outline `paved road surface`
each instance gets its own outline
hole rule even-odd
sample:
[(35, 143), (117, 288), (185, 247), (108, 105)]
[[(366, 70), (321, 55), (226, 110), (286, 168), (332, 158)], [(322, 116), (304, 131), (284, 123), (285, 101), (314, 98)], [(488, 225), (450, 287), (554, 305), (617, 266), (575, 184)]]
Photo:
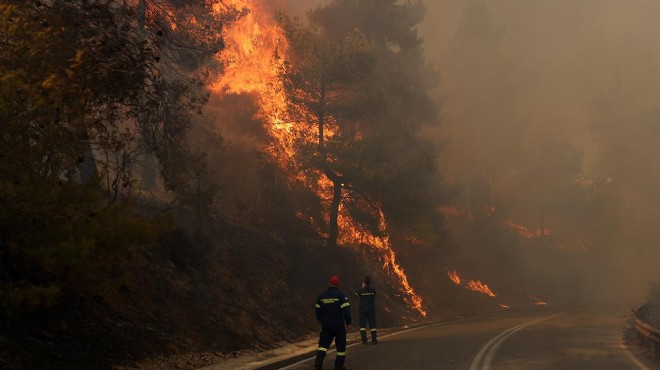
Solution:
[[(413, 329), (383, 337), (379, 345), (368, 345), (356, 344), (348, 347), (346, 365), (348, 370), (368, 370), (372, 369), (393, 370), (439, 370), (443, 369), (488, 370), (546, 369), (581, 370), (590, 369), (607, 370), (660, 369), (658, 365), (643, 356), (637, 356), (622, 345), (622, 331), (629, 318), (626, 307), (562, 309), (546, 307), (512, 310)], [(288, 370), (313, 369), (313, 360), (309, 359), (281, 368)], [(335, 355), (333, 351), (328, 353), (324, 365), (324, 369), (332, 369)]]

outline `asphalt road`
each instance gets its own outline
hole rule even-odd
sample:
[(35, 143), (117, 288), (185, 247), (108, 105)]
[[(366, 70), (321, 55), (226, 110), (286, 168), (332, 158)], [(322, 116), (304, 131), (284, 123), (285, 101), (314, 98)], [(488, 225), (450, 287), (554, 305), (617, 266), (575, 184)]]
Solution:
[[(558, 309), (550, 307), (540, 307), (521, 310), (511, 310), (412, 329), (382, 337), (378, 345), (352, 344), (347, 350), (346, 366), (348, 370), (360, 369), (415, 370), (433, 369), (502, 370), (532, 369), (537, 370), (552, 369), (575, 370), (596, 369), (600, 370), (627, 369), (660, 369), (656, 362), (627, 349), (622, 340), (623, 330), (629, 319), (629, 310), (624, 307)], [(280, 368), (288, 370), (313, 369), (313, 360), (309, 358)], [(335, 351), (329, 351), (324, 364), (324, 369), (333, 369)]]

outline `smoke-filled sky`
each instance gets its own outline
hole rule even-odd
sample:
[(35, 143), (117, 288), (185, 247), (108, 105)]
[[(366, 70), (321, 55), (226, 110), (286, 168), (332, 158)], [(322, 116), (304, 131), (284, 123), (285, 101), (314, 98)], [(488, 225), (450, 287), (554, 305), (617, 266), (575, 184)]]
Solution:
[[(511, 212), (519, 222), (533, 227), (536, 221), (535, 208), (551, 208), (559, 202), (561, 181), (579, 178), (590, 193), (603, 198), (608, 214), (593, 204), (573, 209), (565, 207), (556, 213), (563, 220), (554, 220), (547, 214), (544, 226), (589, 239), (589, 248), (601, 250), (602, 273), (615, 280), (644, 285), (646, 281), (658, 278), (656, 263), (660, 258), (654, 226), (660, 219), (658, 170), (660, 114), (660, 1), (646, 0), (427, 0), (428, 14), (420, 28), (428, 61), (439, 66), (442, 81), (437, 93), (442, 105), (443, 124), (436, 132), (447, 144), (440, 156), (442, 165), (451, 181), (468, 182), (475, 176), (484, 176), (510, 201)], [(538, 206), (546, 194), (552, 205)], [(545, 169), (535, 174), (529, 170), (535, 166)], [(600, 228), (607, 236), (593, 238)], [(566, 156), (563, 164), (553, 160)], [(529, 182), (529, 176), (536, 176), (538, 180)], [(564, 225), (569, 219), (576, 226)]]
[[(586, 155), (593, 155), (591, 139), (586, 129), (591, 119), (594, 101), (610, 88), (617, 88), (637, 106), (656, 105), (659, 89), (659, 61), (660, 43), (657, 38), (660, 15), (660, 3), (656, 1), (634, 0), (569, 0), (551, 1), (507, 0), (487, 1), (444, 0), (427, 2), (428, 10), (426, 22), (419, 27), (428, 59), (440, 66), (443, 80), (442, 92), (445, 120), (461, 120), (459, 106), (467, 102), (458, 100), (467, 96), (452, 96), (456, 90), (477, 95), (484, 93), (477, 89), (465, 92), (465, 85), (485, 87), (490, 93), (500, 95), (500, 100), (492, 95), (490, 101), (503, 100), (512, 101), (515, 117), (525, 121), (525, 126), (538, 127), (543, 130), (557, 130), (569, 136), (572, 143), (579, 145)], [(483, 77), (484, 69), (488, 79), (470, 80), (469, 72), (456, 70), (473, 61), (469, 57), (461, 59), (459, 49), (481, 48), (481, 55), (486, 59), (472, 72), (474, 77)], [(484, 34), (482, 44), (460, 31), (468, 23), (478, 23), (487, 21), (497, 36), (490, 40)], [(503, 90), (491, 91), (493, 83)]]

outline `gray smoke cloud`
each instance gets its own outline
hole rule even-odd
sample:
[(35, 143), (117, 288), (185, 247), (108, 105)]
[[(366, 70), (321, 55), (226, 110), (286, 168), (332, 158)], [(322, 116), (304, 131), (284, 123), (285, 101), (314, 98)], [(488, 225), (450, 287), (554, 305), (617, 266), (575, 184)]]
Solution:
[[(435, 133), (439, 141), (446, 142), (440, 161), (450, 180), (468, 184), (475, 177), (487, 178), (514, 219), (530, 228), (541, 224), (557, 234), (569, 249), (586, 240), (584, 291), (607, 295), (633, 293), (624, 299), (635, 299), (644, 294), (648, 282), (660, 278), (657, 266), (660, 256), (655, 227), (660, 219), (660, 145), (660, 43), (656, 40), (660, 30), (660, 2), (644, 0), (427, 0), (428, 11), (425, 22), (419, 28), (428, 60), (440, 67), (442, 82), (436, 96), (442, 103), (443, 124)], [(575, 184), (580, 184), (587, 205), (561, 201), (576, 193)]]

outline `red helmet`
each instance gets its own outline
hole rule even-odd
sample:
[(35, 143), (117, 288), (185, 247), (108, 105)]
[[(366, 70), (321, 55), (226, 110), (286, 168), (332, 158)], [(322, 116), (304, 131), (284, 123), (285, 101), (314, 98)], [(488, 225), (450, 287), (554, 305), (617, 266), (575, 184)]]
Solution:
[(329, 280), (329, 284), (333, 286), (338, 286), (340, 282), (340, 280), (338, 276), (334, 275), (332, 276), (331, 276)]

